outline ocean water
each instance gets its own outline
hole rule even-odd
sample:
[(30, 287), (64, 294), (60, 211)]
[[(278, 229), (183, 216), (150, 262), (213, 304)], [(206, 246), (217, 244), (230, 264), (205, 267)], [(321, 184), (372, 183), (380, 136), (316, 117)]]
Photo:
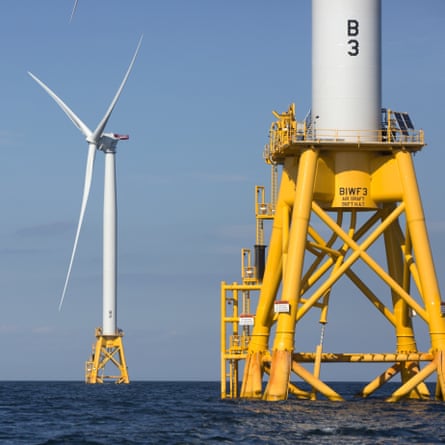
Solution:
[(445, 403), (433, 401), (404, 401), (393, 404), (384, 402), (384, 396), (361, 400), (353, 397), (363, 385), (355, 383), (336, 383), (331, 385), (350, 400), (343, 402), (289, 400), (285, 402), (271, 402), (238, 400), (221, 400), (219, 382), (133, 382), (129, 385), (86, 385), (82, 382), (12, 382), (0, 382), (0, 444), (77, 444), (101, 444), (107, 445), (130, 444), (423, 444), (445, 443)]

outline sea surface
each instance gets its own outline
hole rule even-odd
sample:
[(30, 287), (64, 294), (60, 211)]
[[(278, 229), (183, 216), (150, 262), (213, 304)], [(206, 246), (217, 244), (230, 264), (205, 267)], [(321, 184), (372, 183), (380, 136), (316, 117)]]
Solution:
[(385, 394), (364, 400), (353, 397), (363, 385), (357, 383), (332, 383), (332, 387), (349, 400), (342, 402), (289, 400), (284, 402), (274, 402), (235, 400), (221, 400), (219, 382), (133, 382), (128, 385), (87, 385), (82, 382), (9, 382), (0, 382), (0, 444), (99, 444), (104, 445), (133, 444), (397, 444), (434, 444), (445, 443), (445, 403), (433, 401), (404, 401), (391, 404), (384, 401)]

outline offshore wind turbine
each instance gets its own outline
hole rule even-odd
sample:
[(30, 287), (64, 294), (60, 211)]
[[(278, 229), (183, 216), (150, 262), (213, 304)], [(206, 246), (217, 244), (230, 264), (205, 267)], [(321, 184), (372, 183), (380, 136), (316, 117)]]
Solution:
[[(28, 73), (53, 99), (85, 137), (88, 144), (88, 151), (82, 200), (79, 218), (72, 252), (59, 306), (61, 311), (68, 286), (89, 196), (94, 168), (95, 157), (97, 149), (105, 154), (103, 218), (103, 307), (102, 328), (96, 328), (96, 343), (91, 358), (86, 364), (86, 383), (103, 383), (105, 379), (114, 379), (118, 383), (129, 383), (128, 375), (122, 340), (123, 332), (117, 328), (117, 217), (115, 156), (118, 140), (129, 140), (128, 135), (122, 135), (115, 133), (104, 133), (105, 128), (130, 74), (134, 64), (142, 42), (141, 37), (126, 73), (118, 89), (105, 114), (93, 132), (46, 84), (45, 84), (32, 73)], [(120, 371), (120, 376), (105, 376), (105, 365), (110, 362), (117, 366)]]
[[(404, 399), (429, 399), (432, 395), (426, 381), (436, 372), (435, 399), (445, 401), (445, 309), (434, 264), (421, 197), (414, 166), (414, 155), (425, 146), (424, 130), (416, 130), (408, 113), (381, 107), (381, 0), (312, 0), (312, 106), (304, 121), (297, 121), (294, 103), (283, 113), (272, 112), (277, 119), (269, 128), (269, 142), (263, 155), (267, 163), (281, 168), (280, 186), (272, 181), (272, 198), (270, 204), (264, 200), (263, 188), (257, 187), (256, 210), (257, 246), (265, 248), (262, 223), (266, 218), (272, 221), (266, 261), (257, 254), (254, 267), (250, 265), (250, 250), (243, 248), (242, 283), (221, 284), (221, 397), (237, 397), (279, 401), (292, 395), (300, 399), (316, 399), (319, 394), (332, 401), (344, 400), (342, 395), (321, 378), (321, 367), (328, 363), (371, 364), (383, 367), (357, 394), (365, 398), (400, 378), (400, 386), (396, 386), (387, 400), (392, 402)], [(345, 346), (351, 345), (347, 337), (362, 340), (363, 347), (381, 343), (381, 315), (393, 335), (384, 351), (325, 352), (328, 322), (347, 331)], [(430, 346), (420, 351), (415, 333), (422, 322), (430, 337)], [(366, 300), (377, 311), (379, 319), (375, 325), (368, 306), (357, 306), (360, 299)], [(319, 343), (307, 352), (308, 338), (319, 329)], [(241, 387), (238, 394), (241, 359), (245, 362)], [(258, 292), (256, 311), (251, 311), (254, 292)]]

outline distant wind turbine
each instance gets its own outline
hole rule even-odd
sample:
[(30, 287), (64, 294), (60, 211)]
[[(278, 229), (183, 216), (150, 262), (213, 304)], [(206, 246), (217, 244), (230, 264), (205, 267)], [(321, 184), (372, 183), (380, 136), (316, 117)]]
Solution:
[(103, 233), (103, 322), (101, 335), (109, 337), (121, 336), (117, 326), (116, 312), (117, 308), (117, 228), (115, 154), (117, 141), (129, 139), (128, 135), (121, 135), (114, 133), (104, 133), (105, 128), (115, 106), (131, 72), (142, 42), (141, 37), (126, 73), (108, 109), (94, 131), (91, 131), (87, 125), (45, 84), (32, 73), (27, 72), (55, 101), (79, 130), (83, 133), (88, 144), (88, 151), (83, 193), (79, 218), (72, 252), (62, 294), (59, 305), (59, 310), (62, 308), (68, 285), (77, 248), (80, 233), (86, 209), (93, 175), (95, 156), (97, 150), (103, 151), (105, 155)]

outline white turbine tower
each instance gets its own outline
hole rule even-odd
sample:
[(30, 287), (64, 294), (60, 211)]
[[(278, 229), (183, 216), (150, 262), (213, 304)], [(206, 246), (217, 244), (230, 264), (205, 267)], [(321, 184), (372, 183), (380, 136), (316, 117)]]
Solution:
[[(105, 155), (103, 225), (103, 320), (102, 327), (96, 330), (96, 344), (91, 359), (87, 361), (86, 372), (86, 383), (101, 383), (107, 378), (115, 379), (119, 383), (129, 383), (122, 341), (123, 332), (117, 328), (117, 225), (115, 155), (117, 142), (121, 140), (127, 140), (129, 136), (112, 133), (104, 133), (106, 125), (124, 87), (135, 62), (142, 41), (141, 37), (126, 73), (107, 111), (95, 130), (91, 131), (85, 123), (46, 85), (29, 71), (28, 74), (48, 93), (83, 134), (88, 144), (88, 152), (83, 193), (79, 218), (74, 243), (67, 274), (59, 306), (59, 311), (63, 304), (67, 289), (76, 252), (80, 233), (83, 222), (91, 185), (96, 151), (103, 151)], [(121, 375), (117, 377), (103, 375), (105, 366), (110, 361), (120, 369)]]

